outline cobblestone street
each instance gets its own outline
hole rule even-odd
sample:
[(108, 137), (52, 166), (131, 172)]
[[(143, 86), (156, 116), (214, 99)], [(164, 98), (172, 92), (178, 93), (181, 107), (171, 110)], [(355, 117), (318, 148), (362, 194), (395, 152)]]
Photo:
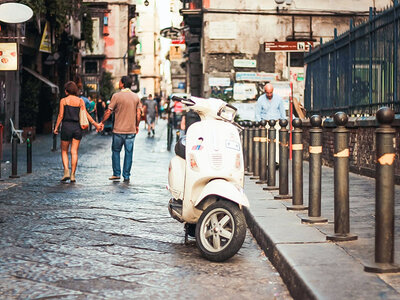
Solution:
[[(19, 179), (8, 179), (10, 165), (3, 163), (0, 202), (0, 299), (136, 299), (144, 297), (148, 299), (201, 299), (206, 293), (208, 298), (229, 299), (287, 299), (291, 298), (279, 275), (266, 258), (249, 233), (242, 248), (236, 256), (224, 263), (213, 263), (201, 258), (193, 240), (185, 246), (183, 226), (169, 216), (167, 208), (170, 193), (166, 190), (168, 163), (173, 154), (166, 151), (166, 123), (162, 119), (157, 126), (155, 138), (148, 138), (142, 123), (141, 130), (136, 139), (133, 172), (130, 183), (110, 182), (107, 178), (112, 175), (111, 162), (111, 136), (103, 136), (93, 133), (84, 136), (81, 144), (76, 184), (62, 184), (59, 180), (62, 175), (60, 151), (51, 152), (51, 136), (40, 136), (33, 142), (33, 174), (26, 175), (25, 154), (26, 144), (19, 145)], [(4, 161), (10, 160), (9, 147), (4, 150)]]

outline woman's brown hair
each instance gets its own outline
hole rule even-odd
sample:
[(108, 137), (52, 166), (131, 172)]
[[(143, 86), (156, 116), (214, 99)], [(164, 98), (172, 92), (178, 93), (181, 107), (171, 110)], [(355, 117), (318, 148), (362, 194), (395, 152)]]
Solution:
[(75, 82), (71, 81), (67, 81), (69, 82), (65, 83), (64, 88), (65, 90), (68, 94), (77, 96), (78, 95), (78, 91), (79, 91), (77, 86)]

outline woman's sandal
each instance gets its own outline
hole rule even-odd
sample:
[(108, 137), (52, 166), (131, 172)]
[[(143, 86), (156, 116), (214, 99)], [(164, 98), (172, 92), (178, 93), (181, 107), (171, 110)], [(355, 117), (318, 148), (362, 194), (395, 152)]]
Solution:
[(73, 175), (71, 175), (70, 180), (71, 183), (75, 183), (76, 181), (75, 176)]
[(61, 180), (59, 181), (64, 182), (65, 182), (69, 180), (70, 178), (70, 176), (63, 176)]

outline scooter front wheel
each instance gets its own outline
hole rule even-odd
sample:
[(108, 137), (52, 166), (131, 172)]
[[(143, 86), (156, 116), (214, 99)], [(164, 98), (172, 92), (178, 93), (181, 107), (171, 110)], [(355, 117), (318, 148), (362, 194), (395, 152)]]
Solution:
[(209, 260), (219, 262), (227, 260), (238, 252), (244, 241), (246, 233), (246, 224), (244, 214), (237, 204), (226, 200), (219, 200), (211, 205), (204, 211), (200, 217), (196, 227), (196, 243), (203, 257), (207, 258)]

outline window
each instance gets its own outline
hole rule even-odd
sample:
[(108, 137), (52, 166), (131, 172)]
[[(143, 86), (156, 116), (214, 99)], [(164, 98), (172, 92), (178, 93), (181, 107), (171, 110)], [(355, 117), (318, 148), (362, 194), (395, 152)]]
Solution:
[(88, 61), (86, 62), (85, 63), (85, 74), (97, 74), (98, 72), (98, 63), (95, 61)]
[[(291, 52), (290, 55), (290, 66), (293, 67), (304, 67), (304, 52)], [(288, 54), (287, 57), (289, 56)]]

